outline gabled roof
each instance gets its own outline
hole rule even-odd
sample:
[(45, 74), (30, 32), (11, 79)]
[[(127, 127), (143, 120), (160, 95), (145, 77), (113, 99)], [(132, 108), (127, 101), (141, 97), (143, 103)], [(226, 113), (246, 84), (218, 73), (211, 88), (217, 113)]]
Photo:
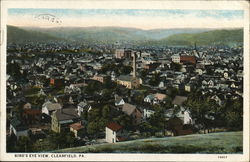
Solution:
[(108, 123), (106, 127), (107, 127), (112, 130), (115, 131), (119, 131), (121, 129), (123, 129), (121, 128), (123, 127), (118, 124), (114, 122), (109, 122), (111, 123)]
[(29, 129), (27, 127), (27, 126), (24, 125), (21, 121), (16, 118), (15, 118), (11, 120), (10, 123), (15, 129), (17, 131), (21, 131)]
[(155, 96), (155, 98), (159, 99), (157, 100), (162, 100), (167, 97), (165, 94), (157, 93), (153, 96)]
[(122, 111), (128, 115), (130, 115), (135, 111), (136, 107), (135, 105), (130, 105), (132, 104), (125, 103), (122, 108)]
[(150, 94), (145, 97), (146, 98), (150, 98), (148, 99), (153, 100), (155, 96), (153, 95), (155, 94)]
[(119, 104), (123, 99), (122, 97), (118, 96), (117, 96), (115, 100), (115, 104)]
[(75, 109), (67, 108), (69, 109), (66, 109), (56, 110), (54, 113), (58, 121), (69, 120), (78, 119), (79, 117)]
[(47, 107), (48, 111), (52, 111), (61, 109), (63, 107), (58, 103), (45, 103), (45, 105), (43, 106)]

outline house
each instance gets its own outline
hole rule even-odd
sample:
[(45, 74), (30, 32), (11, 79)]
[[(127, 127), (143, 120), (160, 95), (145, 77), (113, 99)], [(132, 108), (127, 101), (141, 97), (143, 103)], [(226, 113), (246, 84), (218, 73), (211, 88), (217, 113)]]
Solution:
[(25, 105), (24, 103), (23, 109), (31, 109), (31, 104), (30, 103), (26, 103)]
[(177, 118), (181, 119), (182, 123), (185, 124), (193, 124), (193, 120), (192, 120), (190, 111), (187, 109), (185, 109), (181, 107), (180, 109), (176, 108), (169, 109), (165, 111), (164, 115), (166, 119), (167, 120), (168, 120), (174, 117), (179, 117)]
[(187, 92), (191, 92), (191, 85), (190, 84), (186, 84), (185, 87), (185, 91)]
[(19, 119), (15, 118), (11, 120), (10, 123), (10, 135), (14, 135), (18, 138), (16, 139), (19, 139), (19, 137), (24, 136), (28, 137), (29, 133), (28, 135), (29, 130), (27, 126), (22, 122)]
[(53, 114), (51, 113), (62, 108), (62, 106), (58, 103), (52, 103), (49, 101), (45, 103), (42, 105), (42, 113), (47, 115), (50, 116)]
[(180, 55), (178, 54), (173, 55), (171, 56), (172, 62), (176, 63), (180, 63)]
[(164, 101), (164, 100), (167, 96), (165, 94), (157, 93), (155, 94), (151, 94), (147, 95), (144, 99), (144, 103), (145, 102), (153, 104), (159, 104), (159, 103)]
[(138, 79), (130, 75), (120, 75), (117, 79), (117, 84), (122, 85), (129, 89), (135, 88), (139, 86), (140, 84), (140, 79)]
[(115, 95), (115, 106), (121, 106), (125, 104), (125, 102), (123, 98), (117, 95)]
[(155, 113), (155, 112), (152, 106), (148, 105), (139, 105), (139, 106), (143, 111), (143, 119), (147, 119), (148, 118)]
[(197, 68), (195, 71), (197, 73), (199, 74), (197, 75), (201, 75), (205, 72), (200, 68)]
[(106, 82), (105, 81), (108, 77), (105, 75), (95, 75), (90, 79), (98, 81), (102, 83)]
[(150, 94), (148, 95), (144, 98), (144, 102), (151, 103), (153, 102), (154, 98), (154, 94)]
[(88, 111), (92, 108), (91, 105), (88, 104), (87, 101), (83, 101), (79, 103), (77, 107), (78, 114), (80, 117), (82, 112), (83, 113), (86, 109)]
[(127, 103), (125, 103), (122, 107), (122, 111), (126, 114), (132, 117), (133, 119), (133, 124), (136, 125), (140, 124), (142, 120), (143, 115), (140, 109), (139, 109), (134, 105)]
[(69, 126), (70, 127), (70, 131), (73, 132), (76, 138), (79, 137), (83, 137), (84, 133), (84, 127), (85, 129), (84, 124), (83, 126), (81, 122), (76, 122), (78, 123), (74, 123)]
[(133, 51), (129, 49), (116, 49), (115, 54), (115, 58), (121, 59), (124, 58), (132, 58), (132, 55)]
[(180, 62), (183, 63), (187, 63), (196, 64), (197, 61), (195, 56), (182, 55), (181, 57), (180, 55)]
[(57, 77), (53, 77), (51, 78), (50, 79), (50, 85), (52, 85), (56, 87), (60, 87), (64, 85), (64, 81), (65, 82), (63, 78)]
[(114, 143), (125, 140), (125, 137), (124, 139), (122, 132), (123, 134), (123, 130), (122, 126), (121, 126), (118, 124), (114, 122), (111, 122), (107, 124), (105, 128), (106, 142), (110, 143)]
[(40, 124), (41, 118), (41, 110), (37, 109), (24, 109), (23, 113), (23, 117), (22, 115), (25, 124), (29, 125), (36, 124)]
[(188, 125), (183, 124), (182, 120), (177, 117), (174, 117), (168, 120), (166, 125), (167, 129), (172, 131), (174, 136), (178, 136), (183, 135), (193, 134), (193, 130), (189, 127), (188, 126)]
[(51, 128), (52, 131), (59, 133), (62, 131), (69, 131), (69, 126), (70, 124), (78, 122), (79, 118), (79, 115), (78, 115), (76, 110), (72, 108), (65, 108), (57, 110), (52, 113)]

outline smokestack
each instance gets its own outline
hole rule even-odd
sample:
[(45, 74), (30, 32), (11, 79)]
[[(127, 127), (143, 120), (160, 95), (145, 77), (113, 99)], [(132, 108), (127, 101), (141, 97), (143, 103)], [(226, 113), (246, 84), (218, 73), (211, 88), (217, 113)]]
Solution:
[(134, 51), (133, 58), (133, 78), (136, 78), (136, 56), (137, 56), (135, 52)]

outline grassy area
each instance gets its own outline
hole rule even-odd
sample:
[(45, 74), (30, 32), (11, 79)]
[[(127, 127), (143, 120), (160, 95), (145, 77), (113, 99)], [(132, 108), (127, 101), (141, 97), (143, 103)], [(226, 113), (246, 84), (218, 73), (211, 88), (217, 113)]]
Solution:
[(115, 144), (107, 144), (109, 143), (103, 144), (86, 146), (71, 148), (53, 151), (56, 152), (63, 152), (92, 153), (212, 153), (243, 153), (243, 137), (242, 132), (220, 132), (222, 133), (198, 134), (183, 136), (173, 137), (155, 138), (151, 138), (124, 142), (120, 142)]

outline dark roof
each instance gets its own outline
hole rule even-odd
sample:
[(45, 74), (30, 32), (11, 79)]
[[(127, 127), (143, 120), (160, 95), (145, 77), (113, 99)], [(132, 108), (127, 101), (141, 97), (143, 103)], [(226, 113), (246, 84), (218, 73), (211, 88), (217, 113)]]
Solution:
[(183, 96), (176, 96), (172, 102), (172, 104), (176, 105), (180, 105), (179, 106), (183, 104), (183, 102), (187, 100), (187, 97)]
[(27, 130), (28, 128), (28, 127), (24, 125), (21, 121), (16, 118), (15, 118), (11, 120), (10, 123), (15, 129), (17, 131)]
[(69, 120), (78, 119), (79, 117), (76, 110), (74, 109), (69, 108), (67, 109), (56, 110), (54, 113), (58, 121)]
[(130, 75), (120, 75), (118, 78), (118, 80), (126, 81), (130, 81), (134, 78)]
[(118, 124), (114, 122), (109, 122), (111, 123), (108, 123), (106, 127), (107, 127), (112, 130), (115, 131), (117, 131), (121, 129), (123, 127)]

